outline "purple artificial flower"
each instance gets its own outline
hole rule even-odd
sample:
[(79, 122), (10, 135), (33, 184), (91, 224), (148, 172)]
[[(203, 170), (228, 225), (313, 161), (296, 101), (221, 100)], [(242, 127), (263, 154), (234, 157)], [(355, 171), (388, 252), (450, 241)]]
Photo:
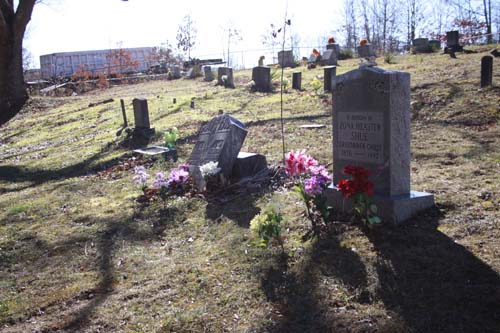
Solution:
[(169, 183), (168, 184), (168, 180), (162, 172), (157, 172), (156, 174), (156, 178), (152, 184), (155, 187), (159, 188), (164, 187), (168, 187)]
[(324, 166), (320, 165), (321, 166), (313, 166), (309, 169), (312, 176), (318, 178), (318, 182), (319, 182), (321, 186), (325, 186), (330, 182), (332, 181), (332, 178)]
[(324, 166), (320, 165), (321, 166), (310, 166), (309, 170), (312, 176), (304, 181), (304, 188), (305, 192), (311, 196), (321, 194), (322, 190), (333, 180)]
[(177, 169), (173, 169), (170, 174), (167, 180), (168, 184), (168, 186), (177, 186), (186, 183), (189, 177), (189, 172), (186, 170), (185, 165), (180, 165)]
[(312, 177), (305, 180), (304, 183), (304, 189), (307, 194), (313, 196), (321, 193), (322, 189), (321, 185), (319, 181), (319, 177), (313, 176)]
[(147, 178), (149, 177), (144, 166), (136, 166), (134, 169), (134, 174), (133, 178), (135, 186), (136, 185), (140, 185), (144, 187), (147, 186)]

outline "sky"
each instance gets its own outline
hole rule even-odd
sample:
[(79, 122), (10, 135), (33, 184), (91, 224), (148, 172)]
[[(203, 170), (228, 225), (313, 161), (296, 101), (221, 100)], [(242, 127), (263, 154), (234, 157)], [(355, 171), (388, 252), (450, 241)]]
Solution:
[(315, 46), (325, 44), (332, 31), (340, 27), (341, 9), (335, 6), (341, 1), (316, 0), (310, 3), (303, 0), (253, 0), (249, 1), (227, 0), (188, 0), (180, 1), (158, 0), (44, 0), (44, 3), (36, 4), (29, 24), (24, 46), (33, 54), (34, 67), (39, 67), (39, 56), (52, 53), (115, 48), (121, 43), (122, 47), (159, 46), (167, 42), (175, 47), (177, 29), (184, 16), (188, 14), (193, 18), (197, 31), (196, 45), (191, 53), (191, 57), (206, 58), (222, 58), (227, 46), (224, 30), (229, 27), (241, 30), (242, 41), (231, 43), (231, 50), (258, 50), (253, 52), (235, 52), (233, 62), (257, 63), (258, 57), (263, 51), (262, 36), (271, 23), (279, 24), (283, 22), (286, 9), (291, 22), (290, 31), (300, 36), (300, 45), (308, 47), (302, 50), (302, 55), (307, 56)]

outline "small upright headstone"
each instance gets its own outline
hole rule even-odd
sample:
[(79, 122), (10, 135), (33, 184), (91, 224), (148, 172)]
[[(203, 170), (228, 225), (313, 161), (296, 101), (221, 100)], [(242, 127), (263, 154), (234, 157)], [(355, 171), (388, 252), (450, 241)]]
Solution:
[(285, 51), (279, 51), (278, 54), (278, 61), (280, 66), (283, 67), (294, 67), (295, 65), (294, 59), (293, 52), (292, 50), (287, 50)]
[(202, 127), (198, 135), (198, 139), (187, 163), (193, 166), (200, 166), (210, 162), (218, 162), (218, 167), (220, 167), (222, 175), (229, 180), (233, 166), (247, 134), (247, 131), (243, 123), (228, 114), (223, 114), (214, 118)]
[[(335, 184), (347, 177), (342, 172), (346, 165), (361, 166), (371, 171), (370, 179), (375, 185), (375, 195), (371, 198), (378, 207), (378, 214), (384, 221), (397, 224), (413, 216), (420, 211), (434, 206), (434, 197), (430, 194), (410, 190), (410, 77), (408, 73), (390, 71), (372, 67), (364, 67), (335, 77), (333, 81), (333, 159)], [(344, 199), (338, 190), (331, 188), (327, 192), (329, 203), (335, 208), (341, 210), (353, 203)]]
[(204, 69), (204, 80), (208, 82), (210, 82), (214, 80), (214, 76), (212, 71), (211, 66), (204, 66), (203, 71)]
[(145, 128), (149, 129), (150, 127), (149, 115), (147, 99), (143, 99), (135, 98), (133, 100), (134, 120), (136, 129), (137, 128)]
[(255, 83), (253, 88), (255, 91), (266, 92), (270, 92), (271, 90), (271, 75), (270, 68), (268, 67), (254, 67), (252, 71), (252, 79)]
[(292, 89), (301, 90), (301, 72), (294, 72), (292, 75)]
[(330, 43), (326, 45), (326, 49), (329, 50), (334, 50), (337, 55), (340, 54), (340, 48), (339, 44), (335, 43)]
[(334, 49), (327, 49), (323, 54), (321, 60), (321, 64), (330, 66), (331, 65), (337, 65), (337, 63), (338, 55)]
[(128, 123), (127, 120), (125, 107), (124, 100), (122, 99), (120, 99), (121, 110), (122, 112), (123, 122), (124, 120), (123, 128), (124, 128), (128, 127)]
[(413, 48), (412, 49), (413, 53), (426, 53), (430, 52), (430, 49), (429, 42), (428, 38), (417, 38), (419, 39), (414, 39), (412, 43), (413, 44)]
[(376, 56), (372, 45), (370, 44), (365, 44), (357, 47), (357, 51), (359, 59), (360, 58), (369, 58), (374, 57)]
[(144, 146), (148, 144), (150, 139), (154, 136), (155, 131), (154, 128), (150, 128), (149, 113), (148, 108), (148, 104), (146, 99), (133, 98), (134, 121), (135, 125), (134, 129), (132, 133), (132, 142), (131, 142), (133, 146)]
[(481, 88), (485, 87), (490, 86), (492, 85), (493, 69), (493, 57), (491, 56), (483, 56), (481, 60)]
[(332, 80), (336, 75), (336, 66), (326, 66), (328, 67), (324, 67), (324, 91), (326, 92), (330, 92), (332, 87)]
[(180, 67), (176, 65), (171, 68), (172, 74), (174, 79), (178, 79), (182, 76), (181, 75)]
[(463, 48), (459, 43), (459, 31), (449, 31), (447, 32), (446, 33), (447, 37), (445, 53), (460, 52), (464, 49)]
[[(233, 69), (230, 67), (219, 67), (218, 70), (218, 74), (217, 83), (218, 85), (222, 85), (229, 88), (234, 88)], [(225, 80), (223, 78), (224, 76)]]

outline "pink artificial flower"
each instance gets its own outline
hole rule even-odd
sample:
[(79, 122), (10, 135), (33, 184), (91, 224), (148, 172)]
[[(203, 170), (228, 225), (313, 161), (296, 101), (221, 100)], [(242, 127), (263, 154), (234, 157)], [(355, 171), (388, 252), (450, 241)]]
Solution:
[(288, 152), (285, 156), (285, 170), (288, 175), (293, 176), (304, 173), (314, 166), (318, 165), (318, 162), (313, 158), (305, 154), (305, 150), (292, 151)]

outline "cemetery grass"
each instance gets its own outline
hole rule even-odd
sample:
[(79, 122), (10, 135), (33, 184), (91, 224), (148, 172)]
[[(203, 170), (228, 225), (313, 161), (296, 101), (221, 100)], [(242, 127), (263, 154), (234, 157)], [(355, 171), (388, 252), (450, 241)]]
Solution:
[[(249, 131), (242, 150), (264, 154), (270, 164), (281, 164), (280, 94), (251, 93), (244, 84), (250, 80), (251, 71), (235, 72), (236, 89), (226, 89), (198, 80), (157, 81), (117, 87), (74, 97), (33, 97), (22, 113), (0, 131), (0, 331), (5, 332), (99, 332), (218, 332), (222, 331), (253, 332), (496, 332), (500, 331), (500, 192), (499, 67), (494, 62), (494, 87), (479, 90), (479, 65), (482, 54), (461, 55), (456, 60), (440, 54), (396, 56), (396, 64), (379, 66), (412, 73), (412, 189), (435, 193), (436, 208), (418, 215), (401, 228), (385, 227), (371, 231), (346, 223), (335, 223), (323, 237), (303, 243), (301, 237), (309, 227), (299, 198), (279, 183), (269, 187), (229, 191), (209, 200), (196, 196), (142, 204), (135, 200), (141, 192), (132, 184), (132, 166), (143, 164), (150, 170), (169, 170), (178, 163), (137, 159), (122, 145), (125, 134), (115, 136), (122, 122), (118, 99), (124, 98), (130, 119), (133, 97), (145, 97), (149, 100), (150, 119), (157, 132), (175, 126), (179, 129), (179, 162), (185, 162), (192, 150), (198, 128), (222, 109), (246, 123)], [(323, 70), (301, 68), (303, 92), (288, 90), (284, 95), (285, 136), (288, 149), (305, 149), (323, 164), (331, 163), (331, 96), (314, 93), (308, 83)], [(270, 200), (282, 204), (285, 220), (286, 256), (277, 249), (263, 250), (252, 246), (248, 226), (250, 221)], [(357, 67), (357, 60), (340, 61), (339, 74)], [(296, 126), (311, 123), (327, 125), (319, 129), (300, 129)], [(88, 103), (114, 98), (115, 102), (91, 107)], [(195, 109), (189, 108), (190, 98), (195, 97)], [(292, 69), (284, 71), (291, 81)], [(161, 144), (161, 134), (154, 141)]]

